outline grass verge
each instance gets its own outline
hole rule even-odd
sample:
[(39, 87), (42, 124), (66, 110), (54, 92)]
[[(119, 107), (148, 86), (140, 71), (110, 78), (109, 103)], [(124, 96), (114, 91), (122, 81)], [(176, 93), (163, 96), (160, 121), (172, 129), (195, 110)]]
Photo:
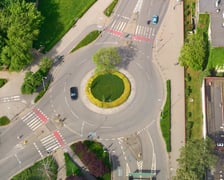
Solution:
[(4, 116), (0, 117), (0, 126), (3, 126), (9, 124), (10, 122), (9, 118), (7, 116)]
[(31, 180), (31, 179), (34, 180), (47, 179), (56, 180), (57, 178), (57, 172), (58, 166), (56, 162), (53, 158), (52, 156), (48, 156), (42, 160), (37, 162), (32, 166), (26, 169), (12, 178), (12, 180)]
[(118, 2), (118, 0), (113, 0), (113, 2), (104, 10), (104, 14), (109, 17), (112, 13), (115, 7)]
[(222, 47), (218, 47), (220, 48), (211, 48), (210, 50), (210, 54), (208, 62), (208, 66), (207, 69), (215, 69), (221, 67), (219, 68), (223, 68), (224, 66), (224, 48)]
[(74, 162), (71, 158), (69, 154), (68, 153), (64, 153), (64, 157), (66, 166), (66, 175), (67, 177), (73, 175), (75, 175), (80, 176), (81, 174), (81, 172), (79, 168)]
[(46, 82), (45, 89), (46, 87), (45, 91), (44, 89), (41, 90), (35, 98), (34, 100), (35, 104), (37, 102), (43, 97), (47, 90), (50, 84), (50, 82), (48, 82), (47, 84)]
[(186, 140), (193, 139), (198, 139), (202, 138), (202, 127), (203, 123), (202, 119), (201, 98), (201, 91), (202, 80), (198, 77), (203, 77), (203, 72), (198, 72), (188, 68), (187, 70), (186, 68), (185, 85), (186, 105)]
[(73, 48), (71, 52), (73, 52), (89, 44), (95, 40), (99, 36), (101, 32), (97, 30), (90, 32), (83, 40), (78, 43), (78, 45)]
[(171, 152), (171, 121), (171, 81), (169, 80), (166, 81), (166, 85), (167, 93), (166, 102), (164, 106), (163, 111), (161, 113), (160, 125), (162, 132), (162, 134), (164, 138), (166, 144), (167, 152)]

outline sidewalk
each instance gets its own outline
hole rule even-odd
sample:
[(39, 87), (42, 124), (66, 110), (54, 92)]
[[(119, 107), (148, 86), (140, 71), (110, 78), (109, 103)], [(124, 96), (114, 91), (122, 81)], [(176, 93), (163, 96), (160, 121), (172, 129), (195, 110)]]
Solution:
[(184, 39), (183, 20), (183, 3), (179, 3), (175, 0), (171, 0), (166, 14), (163, 20), (158, 33), (157, 33), (155, 41), (153, 55), (155, 64), (158, 66), (164, 81), (164, 86), (166, 80), (171, 79), (171, 149), (172, 151), (169, 155), (169, 162), (170, 178), (175, 175), (176, 171), (178, 165), (176, 161), (179, 157), (180, 152), (179, 151), (181, 147), (185, 144), (185, 105), (184, 82), (184, 68), (179, 66), (177, 62)]

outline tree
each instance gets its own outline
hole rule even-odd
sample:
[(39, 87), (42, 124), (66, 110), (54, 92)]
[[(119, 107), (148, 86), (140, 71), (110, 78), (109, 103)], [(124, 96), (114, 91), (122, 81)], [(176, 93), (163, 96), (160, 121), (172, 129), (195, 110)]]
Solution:
[(198, 140), (191, 140), (187, 142), (185, 146), (181, 148), (180, 154), (180, 158), (177, 160), (179, 165), (179, 166), (176, 172), (176, 177), (174, 177), (174, 180), (182, 179), (183, 180), (196, 180), (203, 179), (205, 172), (206, 169), (210, 169), (214, 165), (216, 160), (216, 156), (212, 153), (214, 148), (214, 144), (211, 139), (207, 138), (206, 139), (206, 140), (202, 139)]
[(96, 70), (97, 72), (102, 71), (106, 71), (108, 72), (114, 69), (121, 62), (121, 58), (116, 47), (111, 47), (107, 48), (103, 48), (99, 50), (94, 54), (93, 59), (94, 62), (96, 66)]
[(26, 72), (24, 80), (24, 84), (23, 82), (21, 89), (22, 94), (31, 94), (36, 90), (35, 83), (35, 79), (33, 77), (33, 72), (29, 71), (27, 72)]
[(206, 42), (201, 34), (194, 34), (190, 36), (189, 36), (187, 40), (184, 44), (181, 50), (180, 56), (179, 58), (179, 62), (182, 66), (189, 67), (195, 70), (203, 70), (204, 68), (204, 63), (206, 56), (207, 52), (205, 51), (207, 50), (206, 46)]
[(39, 66), (43, 74), (43, 76), (45, 76), (49, 73), (48, 72), (52, 66), (53, 63), (51, 59), (47, 57), (43, 57), (40, 62), (40, 65)]
[(8, 66), (10, 70), (19, 71), (27, 65), (31, 63), (32, 59), (31, 50), (33, 44), (33, 40), (35, 40), (39, 34), (39, 30), (38, 30), (43, 19), (41, 15), (37, 10), (34, 3), (28, 3), (23, 0), (15, 0), (5, 3), (4, 8), (0, 12), (0, 23), (1, 21), (0, 30), (1, 34), (5, 34), (5, 45), (2, 49), (1, 54), (1, 63), (2, 63)]

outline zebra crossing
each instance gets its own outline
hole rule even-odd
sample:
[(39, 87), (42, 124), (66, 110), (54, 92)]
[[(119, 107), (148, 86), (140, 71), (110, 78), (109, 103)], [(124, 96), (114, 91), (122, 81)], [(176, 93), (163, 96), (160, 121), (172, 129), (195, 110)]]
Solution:
[(112, 24), (111, 26), (111, 30), (112, 29), (116, 31), (123, 32), (123, 31), (127, 24), (127, 21), (122, 21), (124, 20), (118, 21), (115, 20)]
[[(133, 33), (132, 38), (133, 40), (142, 41), (148, 41), (153, 38), (154, 38), (155, 34), (155, 28), (151, 27), (152, 26), (137, 25), (134, 34)], [(122, 19), (123, 20), (113, 21), (113, 22), (110, 27), (108, 27), (106, 31), (111, 34), (116, 36), (123, 37), (123, 36), (128, 33), (125, 33), (124, 30), (128, 23), (128, 20)]]
[(28, 113), (24, 116), (22, 117), (22, 121), (33, 131), (34, 131), (42, 125), (47, 122), (48, 122), (48, 119), (40, 109), (34, 109), (34, 110)]
[(0, 98), (0, 102), (7, 103), (8, 102), (12, 102), (21, 101), (21, 97), (19, 96), (12, 96), (8, 97), (4, 97)]
[(41, 143), (44, 147), (47, 152), (50, 153), (61, 147), (63, 147), (65, 145), (65, 141), (62, 136), (60, 132), (58, 131), (56, 131), (52, 133), (45, 137), (40, 140)]
[(135, 35), (142, 36), (147, 38), (151, 38), (151, 37), (155, 36), (155, 29), (151, 27), (148, 27), (139, 25), (137, 27), (136, 26)]

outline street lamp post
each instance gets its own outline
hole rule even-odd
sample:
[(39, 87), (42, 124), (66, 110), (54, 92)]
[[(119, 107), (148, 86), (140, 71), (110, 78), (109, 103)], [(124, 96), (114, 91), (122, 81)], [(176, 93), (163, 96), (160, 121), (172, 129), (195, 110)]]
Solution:
[(47, 77), (42, 77), (42, 82), (44, 90), (45, 92), (46, 89), (44, 79), (47, 79)]

